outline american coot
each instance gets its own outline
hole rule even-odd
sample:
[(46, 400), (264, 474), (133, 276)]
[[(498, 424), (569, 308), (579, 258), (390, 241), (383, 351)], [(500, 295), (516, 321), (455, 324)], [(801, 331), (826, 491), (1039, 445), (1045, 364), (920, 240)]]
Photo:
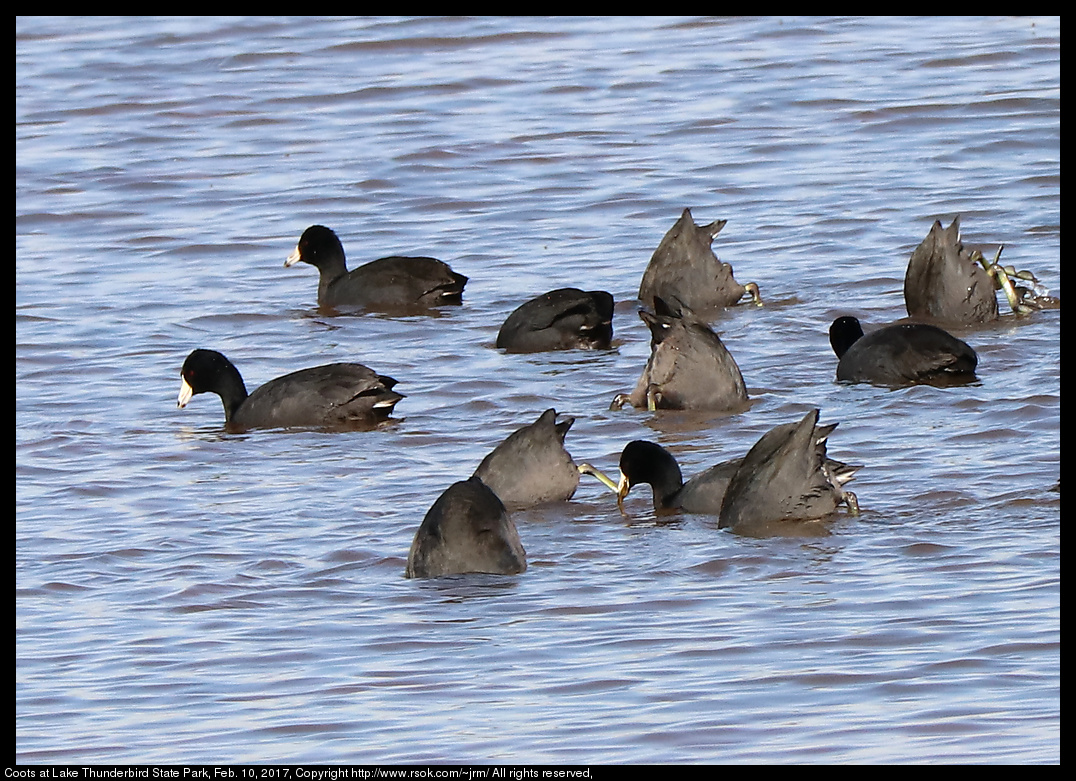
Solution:
[(630, 394), (620, 394), (614, 398), (611, 407), (616, 410), (628, 404), (638, 408), (736, 411), (747, 407), (748, 397), (742, 375), (735, 361), (715, 332), (705, 323), (686, 312), (671, 307), (659, 296), (655, 301), (655, 313), (640, 310), (640, 315), (652, 333), (651, 355), (635, 388)]
[(719, 260), (710, 249), (713, 239), (727, 222), (723, 219), (707, 225), (696, 226), (689, 209), (685, 209), (681, 217), (665, 235), (653, 255), (644, 273), (638, 296), (648, 306), (654, 306), (654, 297), (660, 297), (670, 303), (686, 307), (702, 316), (737, 303), (748, 291), (757, 305), (761, 303), (758, 287), (754, 282), (742, 286), (734, 279), (732, 266)]
[(613, 297), (606, 291), (584, 291), (573, 288), (564, 288), (551, 291), (528, 301), (512, 312), (501, 327), (495, 345), (510, 352), (522, 353), (581, 348), (586, 349), (609, 349), (612, 336)]
[(661, 446), (649, 441), (635, 440), (627, 444), (620, 455), (620, 483), (614, 483), (589, 464), (580, 467), (581, 471), (596, 477), (615, 491), (619, 509), (624, 512), (623, 501), (633, 486), (646, 483), (652, 487), (655, 511), (661, 512), (679, 509), (691, 513), (718, 514), (726, 487), (743, 459), (726, 461), (708, 469), (684, 483), (681, 471), (675, 457)]
[(218, 393), (223, 403), (228, 431), (241, 431), (252, 428), (283, 427), (337, 427), (354, 428), (371, 427), (385, 420), (403, 395), (392, 390), (397, 380), (376, 373), (364, 365), (353, 363), (339, 363), (304, 369), (272, 380), (248, 395), (240, 373), (224, 355), (213, 350), (197, 349), (188, 356), (181, 369), (182, 382), (177, 405), (184, 408), (193, 395), (206, 392)]
[(959, 215), (948, 228), (943, 228), (940, 221), (935, 221), (928, 234), (912, 254), (907, 269), (904, 284), (904, 293), (908, 314), (913, 317), (963, 324), (981, 323), (997, 319), (999, 315), (994, 281), (979, 261), (981, 254), (967, 250), (960, 239)]
[(534, 422), (515, 431), (484, 458), (473, 476), (478, 478), (495, 493), (509, 510), (520, 509), (546, 502), (567, 500), (575, 493), (579, 479), (579, 470), (564, 446), (564, 438), (575, 419), (569, 417), (557, 424), (555, 409), (548, 409)]
[[(745, 460), (743, 457), (722, 462), (683, 482), (681, 470), (674, 456), (661, 446), (649, 441), (635, 440), (626, 445), (620, 456), (620, 481), (615, 484), (589, 464), (581, 465), (580, 470), (601, 480), (616, 493), (619, 507), (624, 513), (623, 500), (636, 484), (649, 484), (652, 488), (654, 508), (658, 513), (677, 510), (693, 513), (719, 515), (728, 485)], [(850, 481), (859, 468), (826, 457), (826, 468), (840, 484)], [(832, 430), (833, 426), (822, 430), (824, 435)]]
[(976, 381), (977, 354), (969, 345), (936, 326), (916, 323), (904, 323), (882, 327), (864, 336), (860, 322), (855, 317), (843, 316), (834, 320), (829, 329), (830, 343), (839, 360), (836, 375), (838, 381), (868, 383), (885, 386), (902, 386), (914, 384), (952, 385)]
[(400, 310), (413, 311), (448, 304), (460, 304), (467, 278), (455, 272), (442, 261), (426, 257), (388, 257), (370, 262), (348, 272), (342, 243), (331, 229), (315, 224), (304, 231), (295, 249), (285, 261), (285, 268), (301, 261), (314, 265), (320, 272), (318, 303), (323, 308), (357, 307), (388, 311)]
[(405, 574), (409, 578), (422, 578), (469, 573), (518, 574), (527, 570), (526, 554), (516, 529), (499, 498), (476, 477), (452, 485), (439, 497), (427, 513), (417, 531), (410, 549)]
[(853, 513), (858, 513), (858, 502), (854, 494), (844, 491), (842, 486), (851, 479), (858, 467), (833, 468), (826, 454), (826, 440), (837, 424), (818, 426), (819, 409), (812, 409), (798, 422), (777, 426), (762, 436), (747, 454), (726, 488), (719, 515), (719, 527), (742, 532), (772, 522), (819, 519), (832, 514), (840, 503), (846, 503)]

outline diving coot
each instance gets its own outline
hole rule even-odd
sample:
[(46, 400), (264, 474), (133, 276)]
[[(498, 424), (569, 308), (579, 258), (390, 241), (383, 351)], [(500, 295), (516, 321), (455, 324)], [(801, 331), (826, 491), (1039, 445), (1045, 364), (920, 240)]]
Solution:
[(688, 308), (702, 317), (737, 303), (746, 293), (750, 293), (755, 303), (761, 303), (758, 286), (752, 282), (742, 285), (734, 279), (732, 266), (719, 260), (711, 249), (712, 240), (726, 224), (725, 219), (701, 226), (696, 225), (689, 209), (685, 209), (680, 218), (663, 238), (647, 266), (640, 285), (638, 297), (648, 306), (655, 306), (654, 297), (660, 297), (670, 304)]
[(747, 407), (748, 397), (742, 375), (734, 359), (715, 332), (705, 323), (691, 315), (669, 305), (660, 297), (655, 299), (655, 313), (640, 311), (652, 334), (651, 355), (635, 388), (630, 394), (620, 394), (613, 399), (612, 408), (619, 409), (626, 403), (638, 408), (736, 411)]
[(534, 422), (515, 431), (484, 458), (474, 474), (495, 493), (509, 510), (519, 509), (550, 501), (565, 501), (575, 493), (579, 479), (579, 471), (565, 447), (564, 439), (575, 418), (570, 417), (558, 423), (556, 410), (548, 409)]
[(409, 553), (405, 574), (407, 578), (425, 578), (467, 573), (518, 574), (527, 570), (526, 555), (515, 526), (497, 496), (475, 476), (468, 480), (455, 483), (443, 492), (426, 514), (415, 536)]
[(551, 291), (526, 302), (511, 313), (499, 330), (496, 347), (518, 353), (573, 349), (609, 349), (612, 336), (613, 297), (606, 291), (584, 291), (574, 288), (564, 288)]

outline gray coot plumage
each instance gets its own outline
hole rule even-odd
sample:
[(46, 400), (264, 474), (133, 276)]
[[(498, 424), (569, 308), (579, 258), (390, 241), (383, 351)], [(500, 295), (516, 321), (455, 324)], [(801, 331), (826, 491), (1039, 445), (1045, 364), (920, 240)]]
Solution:
[(295, 249), (285, 261), (285, 268), (301, 261), (315, 266), (319, 271), (318, 306), (329, 309), (354, 307), (383, 311), (419, 311), (443, 305), (460, 304), (467, 277), (456, 273), (445, 262), (429, 257), (387, 257), (374, 260), (348, 272), (342, 243), (332, 229), (315, 224), (304, 231)]
[(826, 440), (837, 424), (818, 426), (819, 409), (811, 409), (799, 422), (780, 425), (765, 433), (749, 451), (727, 486), (719, 514), (719, 527), (745, 531), (773, 522), (820, 519), (834, 513), (839, 504), (846, 503), (853, 513), (858, 513), (858, 502), (854, 494), (844, 491), (842, 486), (851, 479), (858, 467), (834, 468), (826, 453)]
[(612, 336), (613, 297), (606, 291), (585, 291), (574, 288), (563, 288), (548, 292), (524, 303), (510, 314), (499, 331), (495, 345), (510, 352), (534, 352), (573, 349), (609, 349)]
[(715, 332), (706, 324), (687, 312), (671, 306), (658, 296), (655, 300), (655, 313), (640, 310), (640, 315), (651, 331), (651, 355), (635, 388), (630, 394), (620, 394), (613, 399), (612, 408), (619, 409), (626, 403), (638, 408), (736, 411), (747, 407), (748, 397), (743, 377), (734, 359)]
[(515, 526), (498, 496), (475, 476), (468, 480), (457, 482), (444, 491), (427, 512), (415, 536), (409, 552), (405, 575), (409, 578), (427, 578), (469, 573), (518, 574), (527, 570), (526, 555)]
[(217, 351), (197, 349), (188, 356), (181, 369), (181, 388), (177, 405), (184, 408), (193, 395), (208, 392), (219, 394), (224, 407), (226, 428), (230, 431), (241, 431), (253, 428), (288, 427), (329, 427), (360, 428), (376, 426), (387, 418), (403, 395), (393, 390), (397, 380), (377, 373), (362, 364), (340, 363), (308, 368), (274, 379), (248, 394), (240, 373), (226, 357)]
[(830, 343), (839, 360), (835, 379), (844, 382), (860, 382), (886, 386), (903, 386), (915, 384), (950, 385), (976, 381), (977, 354), (969, 345), (937, 326), (919, 323), (900, 323), (883, 327), (864, 335), (861, 324), (855, 317), (843, 316), (834, 320), (829, 329)]
[(474, 474), (497, 495), (509, 510), (521, 509), (543, 503), (570, 499), (578, 486), (579, 470), (564, 445), (565, 436), (575, 419), (569, 417), (558, 423), (556, 409), (548, 409), (533, 423), (520, 428), (509, 436), (483, 459)]
[(943, 228), (940, 221), (935, 221), (927, 235), (913, 252), (908, 265), (904, 282), (904, 295), (908, 316), (962, 324), (974, 324), (996, 320), (999, 316), (994, 280), (978, 260), (982, 256), (965, 248), (960, 236), (960, 221), (957, 215), (948, 228)]
[(696, 225), (689, 209), (685, 208), (680, 218), (664, 236), (646, 268), (640, 285), (638, 297), (648, 306), (655, 306), (654, 297), (660, 297), (668, 303), (686, 307), (702, 316), (736, 304), (746, 293), (750, 293), (755, 303), (761, 303), (757, 284), (751, 283), (742, 285), (734, 279), (732, 266), (719, 260), (713, 252), (711, 246), (714, 239), (727, 222), (723, 219), (703, 226)]

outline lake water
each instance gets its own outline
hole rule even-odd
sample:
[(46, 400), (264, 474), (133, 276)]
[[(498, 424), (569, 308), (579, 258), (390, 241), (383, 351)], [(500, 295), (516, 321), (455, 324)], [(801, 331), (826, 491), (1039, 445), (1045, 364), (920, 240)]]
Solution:
[[(979, 351), (979, 384), (951, 389), (838, 386), (826, 328), (839, 314), (857, 314), (869, 327), (902, 318), (906, 261), (935, 219), (961, 217), (965, 241), (994, 248), (1060, 295), (1060, 18), (16, 19), (16, 761), (24, 763), (201, 762), (1060, 762), (1060, 310), (957, 333)], [(576, 418), (567, 448), (613, 475), (624, 443), (646, 437), (670, 447), (688, 475), (746, 451), (765, 430), (821, 407), (833, 457), (864, 465), (853, 484), (864, 512), (839, 516), (814, 535), (756, 539), (726, 532), (709, 516), (655, 517), (646, 487), (632, 492), (622, 518), (610, 493), (588, 478), (571, 501), (515, 514), (530, 565), (524, 575), (405, 580), (406, 552), (427, 508), (509, 433), (549, 407)], [(713, 247), (742, 280), (759, 283), (766, 306), (733, 308), (714, 323), (742, 369), (754, 406), (737, 416), (608, 409), (613, 395), (633, 388), (650, 349), (634, 296), (652, 251), (686, 206), (700, 223), (729, 220)], [(398, 423), (372, 432), (264, 431), (227, 435), (216, 396), (176, 409), (181, 361), (195, 347), (218, 349), (233, 359), (251, 388), (299, 367), (356, 360), (399, 379)], [(437, 317), (327, 317), (316, 310), (316, 270), (282, 265), (303, 229), (318, 222), (338, 231), (353, 266), (387, 254), (432, 254), (471, 278), (462, 306)], [(522, 300), (562, 285), (609, 290), (617, 301), (614, 351), (507, 356), (492, 346), (500, 323)]]

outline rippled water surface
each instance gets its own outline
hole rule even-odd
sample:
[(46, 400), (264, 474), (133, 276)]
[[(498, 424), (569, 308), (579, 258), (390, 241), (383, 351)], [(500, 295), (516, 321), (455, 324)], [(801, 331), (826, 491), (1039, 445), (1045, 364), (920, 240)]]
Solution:
[[(909, 255), (935, 220), (961, 215), (964, 237), (1035, 273), (1060, 296), (1060, 19), (28, 19), (16, 19), (16, 759), (22, 762), (456, 761), (603, 762), (1057, 762), (1060, 758), (1060, 310), (960, 333), (980, 354), (980, 383), (962, 389), (839, 387), (825, 329), (837, 314), (853, 313), (872, 326), (903, 317), (902, 279)], [(433, 500), (505, 436), (550, 406), (577, 419), (567, 439), (573, 455), (614, 473), (621, 446), (641, 436), (666, 444), (689, 474), (746, 451), (763, 432), (816, 406), (838, 426), (829, 453), (864, 466), (854, 482), (864, 513), (839, 517), (808, 535), (758, 539), (727, 533), (706, 516), (655, 517), (645, 488), (628, 497), (626, 519), (598, 482), (585, 481), (572, 501), (516, 514), (530, 566), (525, 574), (414, 581), (402, 577), (411, 537)], [(634, 298), (650, 253), (686, 206), (700, 222), (728, 219), (714, 250), (762, 288), (765, 307), (732, 309), (714, 323), (740, 366), (755, 404), (738, 416), (608, 411), (611, 396), (634, 386), (650, 347)], [(215, 396), (176, 410), (180, 363), (195, 346), (222, 350), (254, 386), (303, 366), (354, 359), (399, 379), (398, 423), (373, 432), (261, 431), (229, 436)], [(315, 269), (281, 266), (303, 229), (318, 222), (338, 230), (353, 265), (387, 254), (433, 254), (471, 278), (463, 306), (434, 317), (329, 317), (317, 311)], [(617, 301), (615, 351), (517, 356), (493, 348), (498, 325), (524, 299), (561, 285), (610, 290)]]

